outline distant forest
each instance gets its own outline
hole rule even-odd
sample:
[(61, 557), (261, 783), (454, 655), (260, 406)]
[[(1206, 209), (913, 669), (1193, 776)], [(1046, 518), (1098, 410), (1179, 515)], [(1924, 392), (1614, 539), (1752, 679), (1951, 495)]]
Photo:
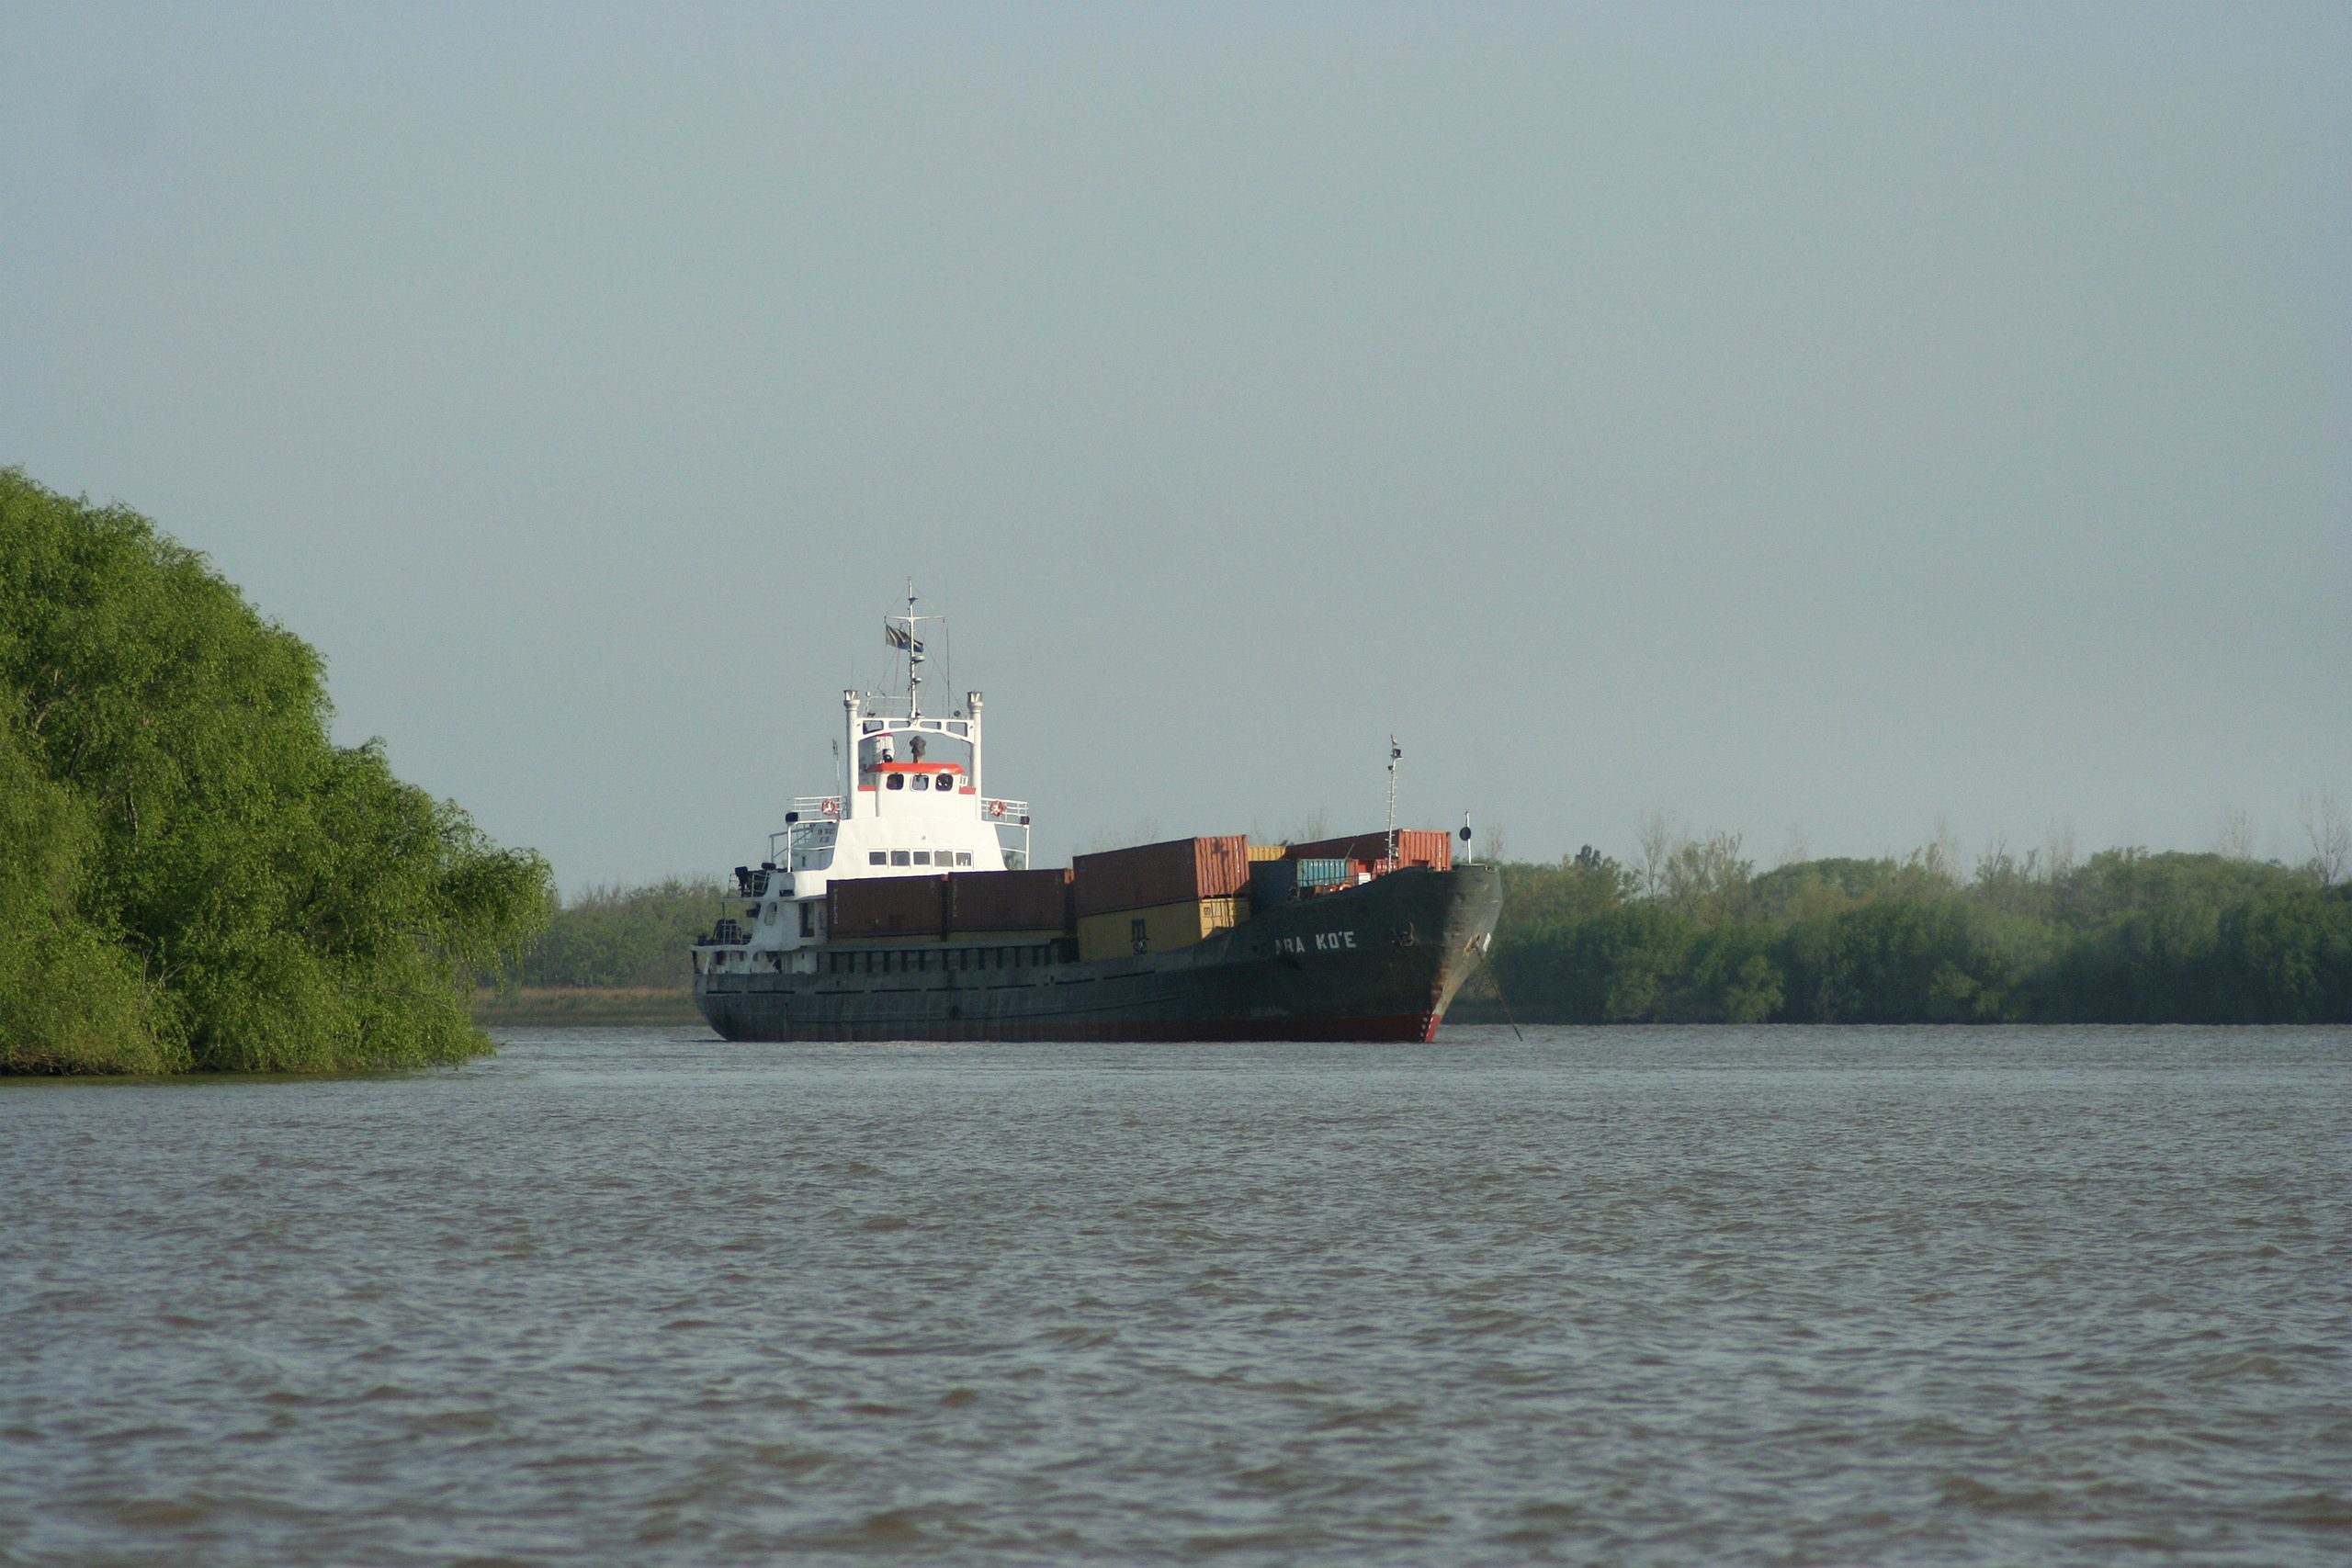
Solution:
[[(1503, 1001), (1521, 1022), (2352, 1022), (2352, 906), (2345, 829), (2332, 801), (2324, 801), (2312, 861), (2296, 867), (2234, 855), (2112, 850), (2078, 863), (1995, 848), (1964, 871), (1940, 844), (1898, 858), (1805, 860), (1758, 874), (1734, 835), (1688, 840), (1652, 831), (1637, 868), (1586, 850), (1555, 864), (1506, 863), (1506, 901), (1487, 971), (1464, 990), (1461, 1016), (1498, 1016)], [(640, 888), (597, 887), (568, 903), (511, 973), (510, 985), (685, 989), (687, 945), (718, 914), (718, 883), (676, 879)]]
[(640, 886), (597, 886), (564, 902), (537, 940), (524, 948), (506, 976), (506, 987), (688, 990), (692, 976), (688, 948), (697, 935), (709, 932), (718, 914), (723, 886), (717, 879), (672, 878)]
[(1899, 858), (1805, 860), (1758, 874), (1732, 836), (1679, 843), (1632, 870), (1588, 849), (1556, 865), (1507, 865), (1505, 911), (1492, 953), (1493, 977), (1520, 1020), (1561, 1022), (2352, 1022), (2352, 888), (2343, 885), (2343, 831), (2330, 828), (2329, 849), (2301, 868), (2213, 854), (2109, 850), (2075, 865), (1993, 850), (1964, 875), (1939, 847)]

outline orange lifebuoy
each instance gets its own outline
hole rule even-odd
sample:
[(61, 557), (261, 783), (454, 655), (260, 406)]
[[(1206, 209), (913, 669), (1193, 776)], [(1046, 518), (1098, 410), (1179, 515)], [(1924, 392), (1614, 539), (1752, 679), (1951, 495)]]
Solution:
[(989, 815), (993, 818), (1002, 818), (1005, 814), (1005, 807), (1002, 800), (989, 802)]
[(838, 816), (840, 811), (840, 804), (839, 799), (829, 797), (823, 800), (821, 804), (821, 814), (831, 817)]

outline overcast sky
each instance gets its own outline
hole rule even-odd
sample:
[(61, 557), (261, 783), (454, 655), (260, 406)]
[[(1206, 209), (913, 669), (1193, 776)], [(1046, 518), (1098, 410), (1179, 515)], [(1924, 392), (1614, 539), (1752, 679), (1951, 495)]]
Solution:
[(1403, 816), (1443, 827), (1472, 807), (1519, 858), (1631, 849), (1646, 813), (1741, 832), (1755, 855), (1872, 853), (1952, 835), (2209, 849), (2239, 807), (2267, 853), (2299, 855), (2298, 801), (2325, 785), (2352, 799), (2352, 6), (1280, 7), (108, 6), (0, 2), (0, 465), (150, 513), (327, 655), (342, 738), (386, 737), (396, 767), (583, 886), (755, 859), (787, 795), (828, 788), (841, 686), (882, 674), (881, 621), (910, 575), (954, 616), (955, 686), (989, 692), (990, 785), (1036, 802), (1043, 855), (1176, 832), (1377, 827), (1387, 733), (1404, 741)]

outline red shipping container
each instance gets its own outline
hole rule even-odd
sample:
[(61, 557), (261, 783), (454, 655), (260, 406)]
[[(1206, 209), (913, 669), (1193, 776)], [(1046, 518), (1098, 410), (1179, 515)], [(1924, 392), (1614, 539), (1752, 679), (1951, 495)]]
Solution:
[[(1288, 846), (1285, 859), (1343, 859), (1377, 863), (1386, 858), (1386, 836), (1383, 831)], [(1453, 834), (1442, 830), (1399, 829), (1397, 835), (1397, 862), (1400, 866), (1426, 866), (1442, 871), (1453, 868)]]
[(1080, 917), (1244, 893), (1249, 886), (1246, 835), (1235, 835), (1171, 840), (1074, 857), (1076, 913)]
[(829, 933), (835, 938), (899, 936), (938, 939), (945, 933), (948, 876), (943, 875), (857, 878), (829, 882), (827, 892)]
[(955, 932), (1025, 931), (1072, 931), (1075, 928), (1070, 889), (1072, 872), (1066, 869), (957, 873), (948, 876), (948, 929)]

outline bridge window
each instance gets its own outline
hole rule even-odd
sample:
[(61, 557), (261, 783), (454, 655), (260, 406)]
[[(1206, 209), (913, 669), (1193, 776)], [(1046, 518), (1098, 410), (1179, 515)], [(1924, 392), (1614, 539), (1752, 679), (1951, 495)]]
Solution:
[(890, 863), (894, 866), (905, 866), (910, 864), (910, 852), (902, 850), (890, 852)]
[(932, 852), (917, 851), (912, 853), (912, 863), (917, 865), (928, 865), (932, 863)]
[(930, 788), (930, 779), (928, 775), (920, 773), (913, 776), (911, 780), (912, 787), (919, 792)]
[(904, 775), (893, 773), (888, 776), (886, 787), (890, 790), (902, 790), (905, 786)]
[(877, 851), (869, 852), (869, 864), (874, 865), (886, 865), (888, 862), (887, 852)]
[(960, 867), (969, 866), (974, 863), (971, 853), (958, 851), (956, 854), (956, 864)]

